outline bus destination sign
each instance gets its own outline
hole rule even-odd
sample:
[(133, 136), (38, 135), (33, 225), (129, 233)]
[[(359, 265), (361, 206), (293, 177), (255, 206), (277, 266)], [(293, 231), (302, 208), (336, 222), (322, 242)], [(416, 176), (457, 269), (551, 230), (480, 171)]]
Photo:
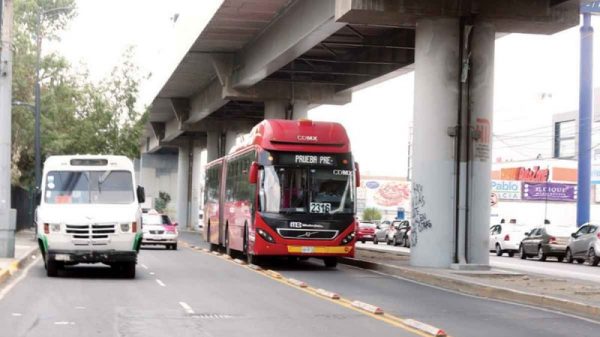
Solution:
[(278, 157), (277, 163), (281, 165), (303, 165), (326, 166), (336, 166), (337, 164), (336, 155), (309, 154), (289, 153), (278, 154)]

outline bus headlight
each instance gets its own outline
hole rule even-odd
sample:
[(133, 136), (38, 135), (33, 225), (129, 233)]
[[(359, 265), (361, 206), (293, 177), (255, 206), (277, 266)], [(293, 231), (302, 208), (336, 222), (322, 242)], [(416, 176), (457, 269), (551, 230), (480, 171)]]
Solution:
[(50, 224), (50, 228), (51, 232), (60, 232), (61, 228), (61, 225), (59, 224)]
[(120, 226), (121, 232), (129, 232), (130, 230), (130, 224), (128, 223), (121, 223)]
[(344, 238), (341, 242), (344, 246), (345, 245), (349, 243), (353, 240), (355, 236), (355, 232), (352, 232)]
[(258, 227), (257, 232), (261, 238), (262, 237), (265, 240), (271, 243), (275, 243), (275, 241), (273, 237), (270, 234), (263, 230), (259, 228)]

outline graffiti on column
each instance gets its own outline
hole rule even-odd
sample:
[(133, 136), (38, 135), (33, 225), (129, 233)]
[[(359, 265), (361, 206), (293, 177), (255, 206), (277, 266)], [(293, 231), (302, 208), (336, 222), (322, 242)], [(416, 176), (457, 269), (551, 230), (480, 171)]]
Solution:
[(423, 194), (423, 186), (420, 184), (413, 184), (412, 207), (413, 220), (413, 224), (411, 232), (411, 246), (416, 246), (418, 242), (418, 236), (422, 231), (427, 230), (432, 228), (432, 224), (423, 209), (426, 203), (425, 198)]

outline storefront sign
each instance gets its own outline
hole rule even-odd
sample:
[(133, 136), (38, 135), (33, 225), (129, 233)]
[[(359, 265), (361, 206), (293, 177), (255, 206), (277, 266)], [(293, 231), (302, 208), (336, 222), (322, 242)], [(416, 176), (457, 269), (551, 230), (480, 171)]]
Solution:
[(525, 200), (557, 201), (575, 201), (577, 194), (576, 189), (577, 185), (573, 184), (547, 183), (523, 183), (522, 191), (522, 199)]
[(549, 169), (542, 169), (538, 165), (531, 168), (520, 167), (512, 168), (501, 168), (501, 176), (502, 180), (515, 180), (533, 182), (544, 182), (548, 180), (549, 176)]
[(592, 166), (591, 175), (591, 183), (594, 184), (600, 184), (600, 165), (594, 165)]
[(516, 181), (494, 180), (492, 182), (492, 192), (496, 195), (497, 199), (504, 200), (521, 200), (521, 183)]

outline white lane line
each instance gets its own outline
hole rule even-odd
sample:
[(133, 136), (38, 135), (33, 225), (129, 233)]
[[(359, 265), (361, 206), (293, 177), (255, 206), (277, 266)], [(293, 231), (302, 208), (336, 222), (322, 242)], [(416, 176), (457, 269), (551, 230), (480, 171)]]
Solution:
[(149, 272), (150, 275), (155, 275), (155, 273), (153, 272)]
[(167, 286), (159, 279), (156, 279), (156, 281), (160, 286), (165, 287)]
[(78, 310), (84, 310), (87, 308), (84, 306), (76, 306), (75, 309)]
[(56, 325), (75, 325), (75, 322), (63, 321), (57, 321), (53, 323)]
[(193, 309), (187, 303), (183, 302), (179, 302), (180, 305), (184, 310), (187, 314), (193, 314), (195, 313)]
[(27, 276), (29, 271), (33, 266), (37, 265), (40, 260), (41, 262), (41, 259), (38, 260), (28, 265), (14, 281), (8, 281), (11, 282), (7, 284), (4, 288), (0, 290), (0, 302), (8, 292), (19, 283)]
[(23, 315), (20, 313), (12, 313), (12, 316), (15, 317), (20, 317)]
[(145, 269), (149, 269), (148, 266), (144, 265), (146, 264), (141, 264), (141, 267)]

